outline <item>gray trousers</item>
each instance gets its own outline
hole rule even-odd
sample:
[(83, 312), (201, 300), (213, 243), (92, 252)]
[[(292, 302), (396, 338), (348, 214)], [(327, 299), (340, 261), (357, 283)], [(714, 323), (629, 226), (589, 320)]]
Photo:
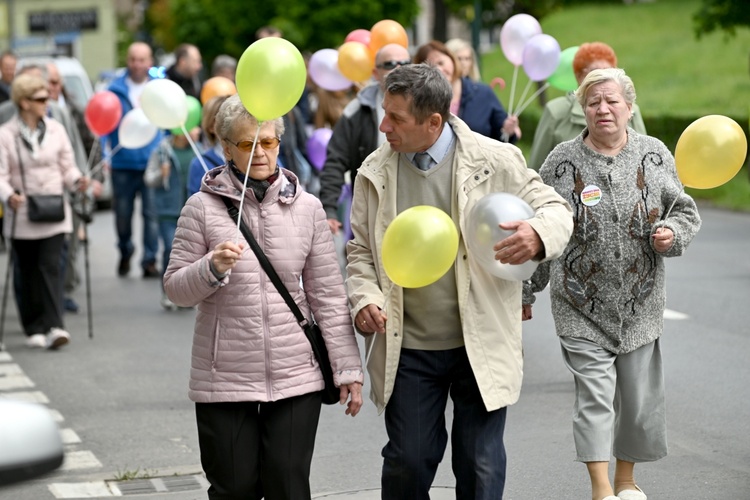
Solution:
[(657, 460), (667, 455), (665, 396), (663, 371), (659, 340), (624, 355), (613, 354), (591, 341), (570, 337), (560, 337), (564, 362), (573, 375), (575, 382), (575, 402), (573, 416), (574, 437), (578, 462), (609, 462), (611, 454), (621, 460), (637, 463)]

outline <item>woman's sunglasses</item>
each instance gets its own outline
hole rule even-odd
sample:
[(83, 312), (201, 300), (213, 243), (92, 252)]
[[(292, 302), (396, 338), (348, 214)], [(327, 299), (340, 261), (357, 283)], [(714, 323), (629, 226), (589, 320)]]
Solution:
[[(280, 144), (280, 140), (277, 136), (273, 138), (265, 138), (258, 141), (261, 147), (266, 150), (272, 150)], [(234, 145), (241, 151), (247, 152), (251, 152), (254, 145), (254, 141), (247, 140), (241, 141), (236, 143), (228, 139), (224, 139), (229, 143)]]

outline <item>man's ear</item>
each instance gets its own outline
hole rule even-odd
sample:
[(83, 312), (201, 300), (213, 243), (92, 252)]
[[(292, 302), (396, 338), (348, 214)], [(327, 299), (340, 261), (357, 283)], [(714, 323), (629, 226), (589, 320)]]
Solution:
[(442, 116), (438, 113), (434, 113), (428, 118), (429, 124), (429, 128), (432, 133), (442, 128), (443, 122)]

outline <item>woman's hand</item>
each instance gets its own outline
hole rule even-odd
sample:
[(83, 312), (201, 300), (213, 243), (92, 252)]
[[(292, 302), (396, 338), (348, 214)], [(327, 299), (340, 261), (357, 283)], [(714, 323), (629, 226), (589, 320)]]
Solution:
[(374, 304), (369, 304), (358, 312), (355, 318), (355, 325), (358, 330), (364, 334), (379, 333), (384, 334), (387, 318), (387, 314)]
[(80, 192), (86, 192), (88, 189), (90, 185), (90, 178), (86, 176), (83, 176), (78, 178), (76, 182), (76, 190)]
[(230, 241), (218, 243), (214, 249), (211, 261), (215, 270), (220, 274), (224, 274), (234, 267), (241, 256), (242, 250), (244, 246), (243, 244), (236, 244)]
[(674, 234), (669, 228), (661, 227), (656, 229), (655, 233), (652, 235), (653, 239), (653, 244), (654, 248), (657, 252), (662, 253), (667, 251), (673, 246), (674, 242)]
[(340, 404), (344, 404), (349, 396), (350, 397), (345, 414), (350, 415), (353, 417), (358, 414), (363, 404), (362, 393), (362, 384), (358, 382), (353, 383), (340, 386)]
[(519, 123), (518, 117), (514, 115), (509, 115), (504, 122), (502, 127), (502, 131), (507, 135), (511, 137), (515, 135), (517, 139), (520, 139), (522, 135)]
[(20, 206), (25, 203), (26, 199), (24, 195), (20, 193), (13, 193), (8, 199), (8, 205), (16, 212)]

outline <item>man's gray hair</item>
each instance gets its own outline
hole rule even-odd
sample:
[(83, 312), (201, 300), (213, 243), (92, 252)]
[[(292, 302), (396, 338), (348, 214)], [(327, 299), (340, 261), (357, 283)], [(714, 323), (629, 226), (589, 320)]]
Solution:
[[(227, 139), (230, 132), (240, 120), (247, 120), (253, 124), (258, 125), (258, 121), (243, 105), (238, 94), (236, 94), (227, 98), (220, 107), (217, 115), (214, 129), (217, 136), (221, 139)], [(272, 120), (268, 120), (262, 123), (272, 122), (275, 126), (275, 130), (278, 137), (282, 136), (284, 132), (283, 118), (279, 117)], [(249, 141), (253, 138), (247, 138)]]
[(385, 85), (386, 93), (403, 96), (407, 101), (410, 97), (409, 110), (418, 123), (422, 123), (434, 113), (440, 114), (444, 123), (448, 120), (450, 113), (450, 105), (453, 95), (452, 86), (441, 72), (436, 67), (425, 64), (411, 64), (395, 68), (386, 78)]
[(622, 95), (626, 103), (632, 105), (636, 99), (636, 92), (631, 78), (627, 76), (624, 70), (617, 68), (607, 68), (605, 69), (596, 69), (587, 74), (583, 81), (575, 93), (576, 98), (580, 105), (585, 109), (586, 94), (591, 87), (597, 84), (609, 81), (613, 81), (620, 87)]

